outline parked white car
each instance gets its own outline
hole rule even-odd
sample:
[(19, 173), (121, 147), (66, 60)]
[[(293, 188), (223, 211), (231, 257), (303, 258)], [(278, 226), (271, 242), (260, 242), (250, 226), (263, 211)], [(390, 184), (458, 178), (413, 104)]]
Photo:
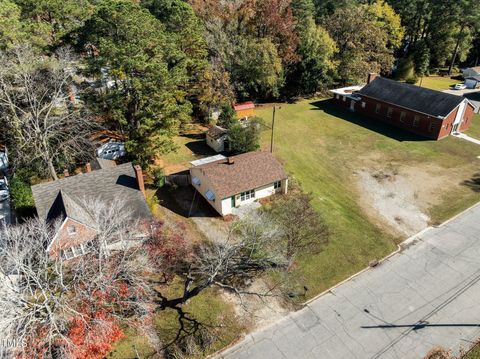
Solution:
[(454, 90), (463, 90), (467, 88), (465, 84), (463, 83), (459, 84), (456, 84), (454, 88), (456, 89)]
[(8, 182), (5, 176), (4, 178), (0, 178), (0, 202), (9, 199), (9, 191)]

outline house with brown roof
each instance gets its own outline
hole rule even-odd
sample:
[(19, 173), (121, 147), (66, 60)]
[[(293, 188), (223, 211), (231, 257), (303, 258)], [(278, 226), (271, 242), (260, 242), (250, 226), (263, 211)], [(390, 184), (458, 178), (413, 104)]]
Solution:
[(221, 216), (232, 214), (235, 208), (251, 203), (259, 199), (271, 196), (276, 193), (287, 193), (288, 187), (288, 176), (283, 167), (273, 156), (270, 152), (251, 152), (226, 158), (213, 157), (211, 161), (204, 159), (190, 169), (191, 181), (194, 187)]
[(32, 190), (36, 208), (39, 218), (48, 222), (60, 221), (61, 224), (52, 242), (47, 244), (47, 251), (53, 256), (61, 256), (65, 259), (70, 259), (88, 253), (97, 235), (97, 225), (90, 209), (85, 207), (85, 202), (91, 199), (96, 199), (109, 204), (115, 203), (116, 198), (124, 200), (132, 223), (141, 220), (151, 220), (151, 214), (145, 199), (145, 190), (142, 169), (129, 163), (118, 165), (113, 161), (98, 159), (94, 163), (86, 165), (86, 172), (72, 176), (68, 175), (64, 178), (55, 181), (32, 186)]

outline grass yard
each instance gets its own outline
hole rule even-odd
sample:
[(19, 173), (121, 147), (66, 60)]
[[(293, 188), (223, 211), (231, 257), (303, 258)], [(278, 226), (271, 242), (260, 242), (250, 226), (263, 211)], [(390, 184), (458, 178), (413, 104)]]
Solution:
[(459, 83), (462, 83), (462, 81), (453, 79), (449, 77), (435, 76), (426, 76), (422, 79), (418, 80), (417, 85), (421, 85), (423, 87), (439, 91), (451, 89), (454, 86)]
[[(233, 342), (247, 329), (244, 323), (239, 323), (232, 304), (225, 301), (221, 295), (214, 289), (208, 289), (189, 301), (183, 308), (184, 313), (186, 317), (193, 320), (184, 322), (185, 328), (190, 334), (191, 341), (187, 345), (193, 352), (180, 357), (184, 358), (203, 358), (217, 351)], [(155, 358), (160, 356), (154, 356), (156, 352), (142, 332), (129, 327), (125, 332), (125, 337), (114, 345), (113, 349), (105, 358), (118, 359)], [(180, 330), (179, 314), (175, 310), (167, 309), (157, 313), (153, 319), (153, 326), (164, 349), (173, 355), (168, 357), (176, 357), (173, 342), (179, 342), (177, 336), (184, 337), (185, 333)], [(178, 281), (170, 286), (168, 296), (180, 295), (183, 284)], [(203, 350), (195, 348), (194, 343), (202, 343), (208, 348)]]
[[(388, 234), (372, 217), (367, 215), (359, 204), (359, 194), (355, 184), (355, 171), (370, 164), (387, 165), (417, 166), (420, 172), (423, 165), (435, 164), (459, 179), (469, 179), (476, 169), (480, 170), (480, 161), (476, 158), (480, 153), (480, 147), (454, 138), (448, 138), (438, 142), (421, 140), (410, 135), (336, 108), (328, 101), (313, 101), (305, 100), (294, 104), (283, 104), (276, 116), (274, 153), (284, 164), (289, 173), (299, 181), (305, 191), (312, 192), (314, 196), (314, 206), (324, 217), (332, 232), (329, 243), (321, 254), (305, 254), (300, 257), (296, 274), (309, 289), (307, 296), (312, 297), (368, 265), (370, 260), (380, 258), (392, 252), (403, 238)], [(439, 222), (464, 209), (480, 199), (480, 193), (459, 184), (451, 188), (441, 190), (445, 194), (437, 207), (433, 208), (430, 214), (433, 222)], [(257, 114), (270, 124), (272, 111), (269, 106), (257, 109)], [(267, 130), (263, 137), (263, 147), (269, 148), (270, 136)], [(475, 128), (480, 120), (477, 115)]]

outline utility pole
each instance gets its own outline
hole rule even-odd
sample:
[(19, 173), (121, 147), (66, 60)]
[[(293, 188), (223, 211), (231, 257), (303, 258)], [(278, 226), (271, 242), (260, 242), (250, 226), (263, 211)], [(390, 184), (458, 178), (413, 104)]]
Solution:
[[(273, 153), (274, 134), (275, 118), (276, 110), (276, 106), (273, 106), (273, 113), (271, 131), (271, 153)], [(281, 107), (278, 107), (278, 109), (281, 109)]]

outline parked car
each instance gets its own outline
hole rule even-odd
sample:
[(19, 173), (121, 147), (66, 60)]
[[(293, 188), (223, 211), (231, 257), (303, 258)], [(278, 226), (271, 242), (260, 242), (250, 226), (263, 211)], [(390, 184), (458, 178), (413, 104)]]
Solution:
[(4, 178), (0, 178), (0, 201), (4, 201), (8, 199), (10, 195), (9, 196), (9, 191), (8, 182), (5, 176)]
[(456, 84), (454, 88), (456, 89), (454, 90), (463, 90), (467, 88), (465, 84), (463, 83), (459, 84)]

